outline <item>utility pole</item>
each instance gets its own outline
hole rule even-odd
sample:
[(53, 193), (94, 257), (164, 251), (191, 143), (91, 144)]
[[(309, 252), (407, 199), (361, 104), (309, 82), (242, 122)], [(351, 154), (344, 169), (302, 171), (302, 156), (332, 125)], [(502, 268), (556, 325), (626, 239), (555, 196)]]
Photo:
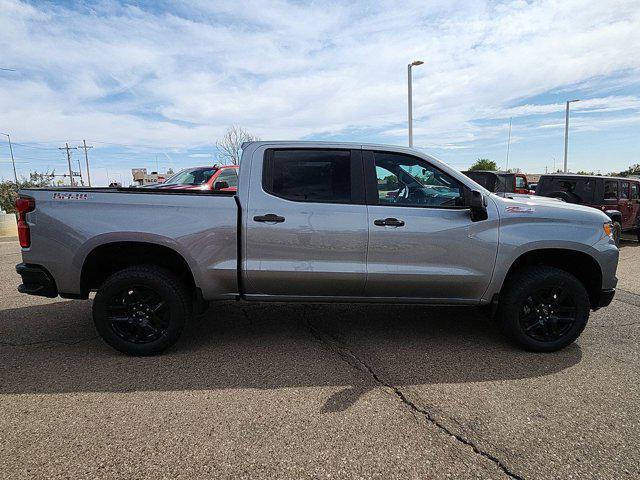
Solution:
[(74, 150), (78, 148), (76, 147), (69, 147), (68, 142), (67, 144), (66, 142), (65, 147), (60, 147), (57, 149), (62, 150), (66, 150), (70, 180), (70, 183), (72, 187), (74, 183), (73, 178), (73, 174), (71, 162), (71, 154), (70, 150)]
[(83, 149), (85, 154), (86, 165), (88, 182), (88, 186), (91, 187), (90, 170), (89, 166), (88, 153), (88, 149), (90, 149), (94, 147), (92, 146), (87, 146), (86, 144), (86, 140), (83, 140), (83, 145), (78, 147)]
[(509, 124), (508, 143), (507, 147), (506, 162), (506, 166), (505, 171), (509, 172), (508, 171), (509, 158), (510, 148), (510, 144), (511, 134), (512, 124), (512, 120), (510, 117)]
[(8, 141), (12, 163), (14, 175), (14, 179), (17, 188), (18, 182), (16, 168), (15, 163), (10, 136), (8, 133), (0, 133), (8, 138)]

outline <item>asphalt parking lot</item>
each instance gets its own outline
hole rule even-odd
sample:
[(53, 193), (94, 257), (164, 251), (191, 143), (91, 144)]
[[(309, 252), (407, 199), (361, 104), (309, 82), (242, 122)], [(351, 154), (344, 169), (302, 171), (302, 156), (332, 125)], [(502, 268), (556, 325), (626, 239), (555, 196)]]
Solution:
[(516, 350), (500, 337), (494, 326), (474, 309), (403, 306), (218, 304), (196, 319), (189, 332), (170, 353), (154, 358), (130, 358), (113, 351), (96, 336), (90, 317), (91, 302), (31, 297), (18, 294), (14, 265), (21, 260), (16, 240), (0, 243), (0, 478), (510, 478), (638, 478), (640, 474), (640, 372), (640, 244), (626, 241), (621, 251), (619, 292), (611, 306), (594, 313), (580, 340), (560, 353), (534, 354)]

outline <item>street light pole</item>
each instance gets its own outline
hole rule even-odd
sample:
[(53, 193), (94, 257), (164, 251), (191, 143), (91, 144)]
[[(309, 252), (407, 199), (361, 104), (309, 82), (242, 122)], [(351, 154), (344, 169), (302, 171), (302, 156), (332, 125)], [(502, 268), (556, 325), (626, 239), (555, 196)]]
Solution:
[(564, 173), (567, 173), (568, 169), (567, 155), (568, 149), (568, 137), (569, 115), (569, 109), (570, 103), (581, 101), (578, 99), (571, 100), (566, 101), (566, 109), (565, 124), (564, 159)]
[(512, 130), (512, 120), (510, 117), (509, 124), (508, 141), (506, 159), (506, 163), (505, 170), (508, 171), (509, 158), (510, 150), (511, 128)]
[(408, 125), (409, 147), (412, 148), (413, 146), (413, 126), (412, 103), (412, 67), (422, 65), (424, 62), (420, 60), (416, 60), (408, 64), (408, 69), (407, 73), (408, 77)]
[(12, 145), (10, 137), (10, 135), (6, 133), (0, 133), (3, 135), (7, 136), (10, 150), (10, 152), (12, 163), (14, 175), (15, 184), (17, 185), (18, 183), (17, 175), (14, 157), (12, 149)]

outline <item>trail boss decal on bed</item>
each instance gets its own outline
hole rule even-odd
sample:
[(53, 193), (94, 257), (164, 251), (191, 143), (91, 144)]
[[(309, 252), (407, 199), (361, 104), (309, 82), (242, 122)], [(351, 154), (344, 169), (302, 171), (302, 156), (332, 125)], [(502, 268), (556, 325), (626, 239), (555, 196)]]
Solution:
[(506, 213), (532, 213), (536, 212), (534, 207), (514, 206), (508, 206), (504, 209)]
[(88, 200), (88, 194), (86, 193), (62, 192), (56, 192), (52, 194), (54, 200)]

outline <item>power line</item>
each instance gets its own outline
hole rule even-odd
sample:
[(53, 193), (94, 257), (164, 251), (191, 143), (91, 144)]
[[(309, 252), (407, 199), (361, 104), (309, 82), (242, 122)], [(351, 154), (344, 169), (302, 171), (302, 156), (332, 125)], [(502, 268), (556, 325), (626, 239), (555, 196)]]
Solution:
[(35, 149), (44, 150), (55, 150), (58, 148), (52, 147), (40, 147), (32, 145), (30, 145), (22, 143), (18, 143), (14, 142), (14, 145), (17, 145), (22, 147)]

